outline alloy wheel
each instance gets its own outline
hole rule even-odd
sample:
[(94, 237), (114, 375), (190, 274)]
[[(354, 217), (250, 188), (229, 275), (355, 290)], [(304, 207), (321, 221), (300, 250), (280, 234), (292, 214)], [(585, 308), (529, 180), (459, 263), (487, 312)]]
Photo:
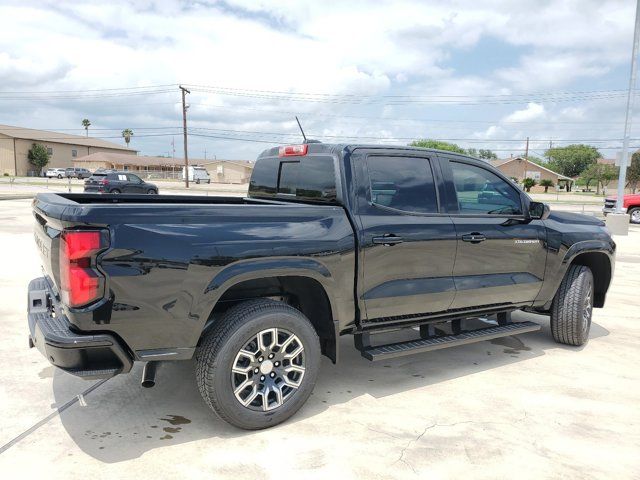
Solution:
[(300, 339), (294, 334), (282, 328), (271, 328), (263, 330), (248, 340), (236, 355), (232, 365), (231, 378), (232, 387), (236, 398), (244, 407), (256, 411), (270, 411), (280, 407), (295, 395), (301, 385), (305, 372), (305, 356), (304, 347)]

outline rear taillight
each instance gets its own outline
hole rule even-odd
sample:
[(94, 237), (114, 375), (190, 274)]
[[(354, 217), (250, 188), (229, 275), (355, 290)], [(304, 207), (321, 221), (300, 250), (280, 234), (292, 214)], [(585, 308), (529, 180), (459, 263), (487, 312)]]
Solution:
[(92, 302), (102, 297), (104, 289), (104, 277), (95, 267), (95, 258), (97, 254), (108, 246), (108, 239), (106, 231), (64, 231), (61, 236), (60, 243), (60, 288), (63, 302), (72, 307), (79, 307)]
[(279, 147), (279, 157), (294, 156), (302, 156), (307, 155), (308, 149), (308, 144), (302, 144), (300, 145), (292, 145)]

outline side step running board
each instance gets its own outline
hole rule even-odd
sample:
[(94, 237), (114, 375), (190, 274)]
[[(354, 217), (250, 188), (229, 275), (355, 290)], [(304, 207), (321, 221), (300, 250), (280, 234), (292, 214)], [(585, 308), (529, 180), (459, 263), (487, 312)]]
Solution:
[(531, 332), (540, 330), (541, 326), (535, 322), (524, 321), (526, 322), (512, 323), (501, 326), (497, 326), (470, 331), (453, 335), (440, 336), (378, 346), (365, 346), (361, 349), (361, 353), (364, 358), (372, 361), (376, 361), (408, 355), (478, 342), (508, 336)]

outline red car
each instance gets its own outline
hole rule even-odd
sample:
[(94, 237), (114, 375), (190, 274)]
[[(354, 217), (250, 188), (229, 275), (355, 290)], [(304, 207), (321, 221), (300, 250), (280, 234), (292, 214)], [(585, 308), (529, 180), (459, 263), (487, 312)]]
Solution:
[[(623, 201), (623, 208), (630, 216), (630, 222), (636, 224), (640, 224), (640, 194), (625, 194)], [(605, 216), (609, 213), (615, 212), (616, 202), (617, 196), (606, 197), (603, 212)]]

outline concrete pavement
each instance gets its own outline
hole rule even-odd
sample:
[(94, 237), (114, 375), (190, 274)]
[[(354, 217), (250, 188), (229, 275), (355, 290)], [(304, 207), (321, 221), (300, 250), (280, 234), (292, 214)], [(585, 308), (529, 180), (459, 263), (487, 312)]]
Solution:
[(192, 361), (161, 365), (155, 389), (140, 388), (140, 369), (105, 382), (83, 381), (51, 367), (37, 350), (27, 348), (26, 284), (41, 273), (32, 234), (30, 200), (0, 201), (0, 314), (3, 325), (0, 353), (4, 367), (0, 372), (0, 471), (3, 477), (90, 478), (275, 478), (488, 478), (636, 478), (640, 469), (640, 311), (638, 266), (640, 262), (640, 227), (632, 226), (629, 237), (620, 237), (616, 274), (605, 309), (595, 309), (590, 341), (584, 348), (571, 348), (553, 343), (547, 317), (518, 312), (515, 319), (540, 322), (543, 331), (377, 363), (367, 362), (354, 351), (350, 337), (341, 338), (341, 364), (323, 363), (319, 380), (310, 400), (295, 417), (279, 427), (259, 432), (243, 432), (217, 419), (203, 403), (196, 388)]

